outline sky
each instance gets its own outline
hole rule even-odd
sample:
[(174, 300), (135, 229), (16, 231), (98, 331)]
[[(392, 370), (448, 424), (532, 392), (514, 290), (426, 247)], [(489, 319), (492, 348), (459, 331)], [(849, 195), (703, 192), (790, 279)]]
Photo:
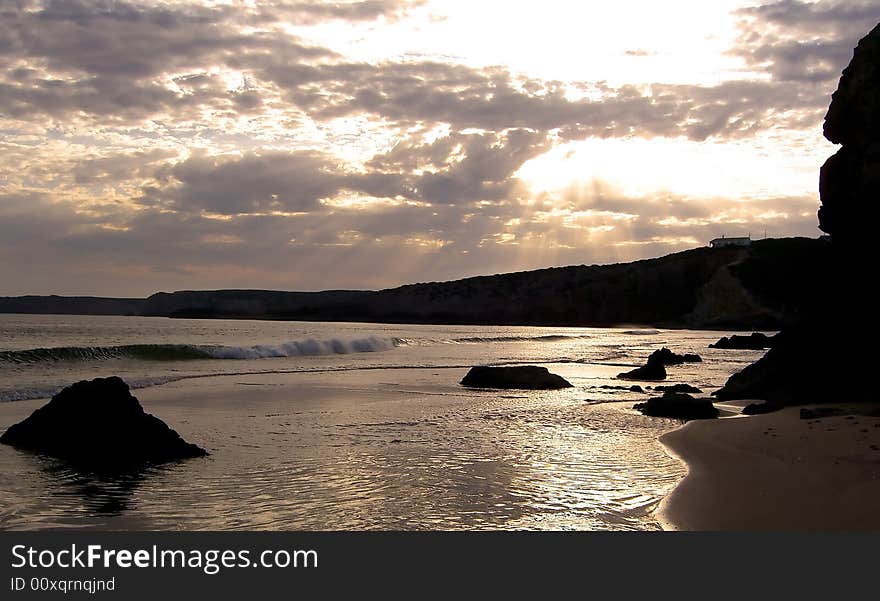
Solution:
[(366, 289), (571, 264), (599, 264), (653, 257), (704, 245), (715, 236), (817, 236), (818, 169), (836, 148), (821, 136), (822, 119), (855, 44), (880, 20), (880, 0), (773, 1), (693, 0), (638, 1), (370, 0), (325, 3), (314, 0), (4, 0), (0, 5), (0, 295), (43, 294), (142, 296), (161, 290), (244, 288), (295, 290)]

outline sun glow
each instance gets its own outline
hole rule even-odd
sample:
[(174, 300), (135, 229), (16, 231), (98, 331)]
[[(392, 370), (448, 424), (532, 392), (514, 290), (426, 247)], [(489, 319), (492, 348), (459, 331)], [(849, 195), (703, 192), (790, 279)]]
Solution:
[(688, 198), (704, 198), (717, 197), (757, 199), (788, 195), (815, 195), (819, 163), (812, 150), (796, 154), (770, 136), (757, 136), (748, 140), (721, 142), (708, 141), (696, 142), (681, 138), (640, 138), (590, 139), (561, 145), (524, 164), (516, 174), (536, 192), (559, 192), (573, 186), (594, 187), (599, 182), (627, 196), (634, 197), (667, 193)]

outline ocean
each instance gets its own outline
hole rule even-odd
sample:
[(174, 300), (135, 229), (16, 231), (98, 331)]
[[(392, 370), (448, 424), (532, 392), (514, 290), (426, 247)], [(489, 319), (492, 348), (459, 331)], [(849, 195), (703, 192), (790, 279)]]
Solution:
[[(709, 392), (763, 353), (709, 349), (707, 345), (728, 332), (653, 329), (644, 327), (586, 328), (449, 326), (180, 319), (100, 316), (0, 315), (0, 430), (25, 417), (59, 389), (78, 380), (110, 375), (123, 376), (146, 408), (212, 455), (110, 478), (75, 471), (58, 461), (0, 445), (0, 529), (79, 527), (116, 530), (343, 529), (552, 529), (631, 530), (658, 529), (654, 508), (686, 472), (683, 464), (666, 452), (656, 439), (682, 422), (644, 416), (631, 407), (648, 395), (615, 387), (630, 386), (614, 376), (642, 363), (649, 353), (661, 347), (702, 355), (704, 362), (670, 367), (668, 383), (685, 382)], [(575, 388), (549, 392), (470, 390), (457, 384), (472, 365), (540, 364), (567, 378)]]

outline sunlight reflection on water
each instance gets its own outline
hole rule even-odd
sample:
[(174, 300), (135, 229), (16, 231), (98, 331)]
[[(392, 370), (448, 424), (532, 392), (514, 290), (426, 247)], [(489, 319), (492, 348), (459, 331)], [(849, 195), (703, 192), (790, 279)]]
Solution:
[[(147, 409), (174, 426), (184, 437), (210, 449), (210, 457), (161, 466), (119, 478), (102, 478), (73, 472), (57, 462), (0, 446), (0, 529), (74, 527), (113, 529), (658, 529), (651, 512), (685, 473), (684, 465), (665, 453), (657, 438), (680, 422), (644, 417), (630, 408), (645, 395), (601, 386), (622, 384), (613, 378), (622, 365), (637, 365), (651, 350), (665, 344), (681, 352), (701, 352), (705, 363), (676, 367), (670, 381), (717, 387), (738, 364), (761, 354), (723, 353), (705, 349), (716, 333), (679, 331), (640, 336), (590, 329), (590, 338), (522, 343), (427, 345), (337, 361), (368, 361), (368, 368), (333, 373), (257, 374), (198, 379), (136, 391)], [(550, 363), (551, 370), (569, 379), (576, 387), (556, 392), (491, 391), (467, 390), (457, 384), (467, 369), (445, 365), (560, 357), (600, 361)], [(0, 404), (1, 428), (19, 419), (13, 403)]]

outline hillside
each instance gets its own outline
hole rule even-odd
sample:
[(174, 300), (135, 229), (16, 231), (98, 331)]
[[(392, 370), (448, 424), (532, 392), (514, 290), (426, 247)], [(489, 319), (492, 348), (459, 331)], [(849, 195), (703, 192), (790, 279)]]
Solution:
[[(251, 290), (191, 291), (155, 294), (141, 302), (137, 312), (142, 315), (178, 317), (233, 318), (408, 323), (535, 325), (594, 325), (645, 324), (670, 327), (774, 329), (797, 319), (811, 308), (829, 252), (829, 243), (804, 237), (758, 241), (746, 248), (699, 248), (648, 260), (602, 266), (574, 266), (469, 278), (455, 281), (413, 284), (379, 291), (284, 292)], [(0, 312), (9, 312), (8, 307), (47, 306), (33, 300), (31, 305), (19, 299), (0, 299)], [(115, 302), (127, 307), (139, 304), (131, 300), (96, 299), (95, 308), (104, 311)], [(50, 306), (59, 307), (64, 303), (55, 301)]]

